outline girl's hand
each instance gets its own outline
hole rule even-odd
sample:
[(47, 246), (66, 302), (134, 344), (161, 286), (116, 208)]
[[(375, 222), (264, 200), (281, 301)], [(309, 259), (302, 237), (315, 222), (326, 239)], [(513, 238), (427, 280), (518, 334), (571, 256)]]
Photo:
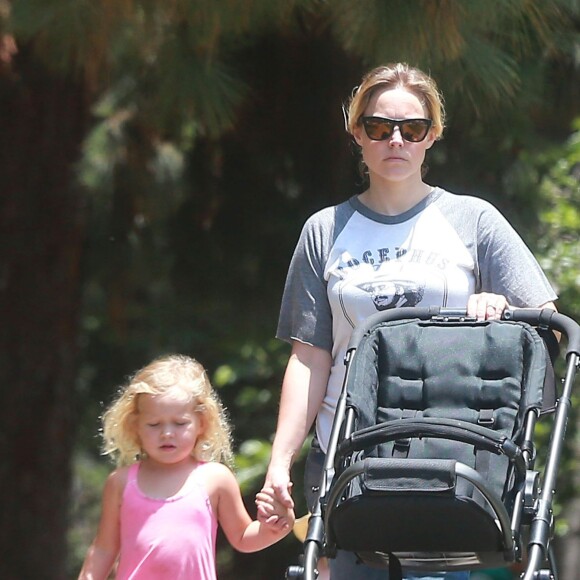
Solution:
[(504, 312), (509, 306), (505, 297), (506, 296), (494, 294), (482, 292), (484, 293), (475, 294), (471, 295), (468, 301), (467, 308), (467, 312), (468, 316), (474, 317), (480, 320), (500, 320)]
[[(276, 500), (282, 504), (287, 509), (294, 509), (294, 503), (291, 496), (292, 485), (288, 469), (281, 467), (276, 467), (270, 466), (266, 478), (262, 491), (266, 493), (273, 493)], [(264, 523), (271, 523), (276, 520), (276, 516), (274, 515), (265, 508), (263, 503), (258, 504), (258, 512), (257, 514), (258, 520)]]
[(263, 519), (258, 518), (263, 523), (277, 529), (289, 529), (294, 525), (295, 517), (293, 508), (285, 505), (277, 499), (276, 493), (272, 487), (264, 487), (256, 496), (255, 502), (259, 513), (263, 514)]

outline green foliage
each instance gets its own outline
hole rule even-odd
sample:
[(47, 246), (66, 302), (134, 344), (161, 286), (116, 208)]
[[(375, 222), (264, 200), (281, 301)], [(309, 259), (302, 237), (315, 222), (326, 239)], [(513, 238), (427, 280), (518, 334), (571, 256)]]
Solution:
[(79, 452), (74, 459), (74, 473), (71, 497), (71, 508), (70, 512), (71, 524), (68, 535), (69, 551), (69, 556), (67, 569), (68, 577), (72, 578), (77, 576), (85, 556), (87, 548), (94, 536), (100, 515), (102, 489), (106, 478), (111, 468), (110, 462), (98, 461), (84, 452)]
[(530, 238), (541, 264), (558, 289), (560, 309), (574, 318), (580, 317), (580, 247), (578, 240), (580, 229), (580, 119), (574, 122), (574, 131), (562, 145), (552, 146), (538, 153), (523, 152), (509, 180), (514, 185), (513, 194), (523, 203), (526, 199), (531, 205), (531, 211), (537, 215), (536, 227), (530, 229)]
[[(580, 246), (578, 242), (580, 231), (580, 119), (573, 122), (573, 132), (563, 144), (533, 152), (524, 150), (506, 178), (506, 182), (510, 184), (512, 195), (533, 219), (527, 232), (529, 241), (546, 273), (555, 286), (559, 294), (558, 309), (576, 320), (580, 320)], [(565, 506), (568, 500), (580, 494), (578, 444), (580, 395), (574, 394), (564, 453), (559, 474), (557, 495), (554, 510), (557, 521), (556, 533), (561, 536), (567, 534), (569, 522)], [(539, 462), (545, 461), (545, 451), (553, 423), (551, 419), (545, 418), (539, 424), (537, 430), (539, 445)], [(564, 365), (559, 365), (557, 371), (562, 375)]]
[(541, 197), (545, 204), (545, 208), (541, 212), (542, 227), (538, 241), (538, 247), (544, 266), (557, 282), (560, 291), (562, 303), (576, 319), (580, 314), (580, 246), (578, 242), (580, 230), (580, 122), (576, 121), (576, 130), (567, 143), (554, 154), (541, 160), (544, 166), (549, 168), (541, 183)]
[(539, 67), (547, 54), (573, 53), (577, 36), (574, 32), (574, 19), (579, 7), (570, 1), (549, 2), (518, 0), (490, 0), (480, 3), (469, 1), (444, 2), (392, 0), (388, 2), (373, 0), (365, 1), (363, 11), (358, 3), (347, 0), (332, 0), (328, 3), (331, 22), (335, 35), (348, 52), (359, 55), (367, 64), (373, 65), (400, 60), (419, 64), (432, 72), (444, 88), (447, 96), (457, 93), (460, 98), (456, 103), (453, 98), (453, 111), (465, 108), (480, 115), (497, 112), (497, 107), (524, 97), (521, 89), (524, 69), (522, 62), (532, 61)]
[[(544, 205), (540, 212), (540, 227), (538, 231), (537, 247), (542, 265), (555, 282), (559, 293), (559, 309), (576, 320), (580, 320), (580, 246), (578, 242), (580, 234), (580, 119), (575, 122), (575, 131), (564, 145), (537, 157), (537, 164), (542, 174), (540, 182), (540, 198)], [(559, 517), (557, 532), (563, 536), (568, 529), (567, 513), (563, 508), (567, 500), (576, 496), (580, 493), (578, 445), (580, 395), (576, 392), (573, 397), (573, 403), (566, 441), (566, 448), (559, 476), (558, 503), (555, 514)]]

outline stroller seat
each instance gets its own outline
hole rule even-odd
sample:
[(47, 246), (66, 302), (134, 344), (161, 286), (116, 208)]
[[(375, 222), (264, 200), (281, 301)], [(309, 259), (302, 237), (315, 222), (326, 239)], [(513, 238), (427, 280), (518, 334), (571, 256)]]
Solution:
[[(555, 408), (553, 370), (546, 344), (534, 322), (545, 331), (555, 319), (545, 311), (515, 311), (502, 321), (478, 321), (466, 318), (465, 313), (441, 309), (402, 308), (377, 314), (355, 329), (346, 355), (346, 374), (335, 417), (322, 478), (318, 509), (314, 509), (305, 544), (304, 578), (315, 578), (315, 562), (321, 552), (332, 558), (338, 549), (354, 552), (366, 565), (388, 567), (393, 580), (403, 568), (420, 572), (506, 566), (522, 559), (524, 531), (534, 524), (530, 542), (541, 552), (532, 558), (534, 573), (547, 558), (552, 525), (551, 496), (540, 490), (540, 474), (534, 470), (535, 451), (534, 429), (538, 416)], [(568, 318), (555, 313), (556, 328), (572, 335), (566, 357), (571, 360), (562, 398), (567, 399), (578, 363), (579, 326)], [(562, 431), (554, 437), (553, 460), (557, 460)], [(557, 465), (549, 467), (548, 486), (552, 486)]]
[[(338, 468), (337, 490), (348, 487), (346, 495), (329, 510), (328, 538), (340, 548), (356, 552), (367, 563), (377, 562), (362, 546), (367, 545), (371, 551), (432, 551), (459, 552), (465, 567), (491, 561), (500, 565), (514, 560), (514, 543), (496, 523), (501, 515), (508, 523), (507, 507), (513, 503), (517, 478), (509, 477), (512, 463), (507, 455), (494, 453), (495, 447), (510, 440), (517, 444), (513, 448), (514, 459), (519, 456), (524, 422), (528, 411), (541, 409), (548, 356), (544, 342), (527, 324), (505, 322), (496, 323), (445, 319), (427, 320), (416, 319), (375, 324), (359, 343), (349, 376), (346, 405), (354, 417), (353, 432), (338, 445), (337, 458), (345, 466), (365, 460), (365, 470), (355, 476)], [(480, 488), (456, 473), (456, 462), (477, 471), (484, 483)], [(481, 488), (502, 499), (500, 513), (494, 513), (483, 499)], [(448, 554), (437, 560), (432, 555), (428, 564), (431, 570), (447, 569), (452, 555)], [(483, 551), (466, 559), (465, 550)], [(479, 448), (473, 444), (488, 437), (485, 447)], [(519, 479), (525, 478), (525, 467), (521, 460)]]

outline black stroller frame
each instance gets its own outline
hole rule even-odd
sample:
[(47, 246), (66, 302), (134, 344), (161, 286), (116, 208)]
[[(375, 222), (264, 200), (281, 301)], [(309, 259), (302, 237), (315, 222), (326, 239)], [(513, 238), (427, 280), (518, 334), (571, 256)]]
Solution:
[[(575, 378), (580, 364), (580, 326), (569, 317), (551, 310), (518, 309), (506, 311), (501, 321), (477, 321), (466, 316), (465, 311), (445, 308), (399, 308), (378, 313), (354, 329), (345, 358), (346, 372), (333, 423), (318, 494), (303, 545), (302, 565), (288, 567), (286, 577), (316, 580), (318, 561), (322, 556), (335, 557), (337, 548), (355, 553), (361, 562), (389, 570), (390, 580), (401, 579), (402, 568), (419, 572), (465, 570), (505, 566), (525, 561), (524, 580), (557, 579), (551, 542), (554, 528), (553, 503)], [(534, 430), (540, 414), (555, 412), (545, 464), (541, 472), (535, 468)], [(565, 369), (559, 390), (556, 386), (545, 338), (553, 338), (552, 330), (566, 336)], [(485, 349), (483, 363), (474, 355)], [(368, 397), (367, 382), (376, 397)]]

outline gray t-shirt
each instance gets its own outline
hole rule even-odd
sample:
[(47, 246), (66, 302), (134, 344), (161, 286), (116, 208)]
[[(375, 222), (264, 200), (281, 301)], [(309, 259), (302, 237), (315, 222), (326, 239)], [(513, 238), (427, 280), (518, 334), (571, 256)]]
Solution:
[(499, 212), (488, 202), (470, 196), (453, 194), (436, 187), (428, 196), (413, 208), (398, 216), (387, 216), (374, 212), (360, 202), (356, 196), (341, 204), (321, 210), (307, 220), (292, 258), (284, 291), (277, 333), (277, 337), (287, 341), (296, 340), (325, 349), (332, 354), (333, 362), (326, 394), (317, 419), (317, 433), (322, 449), (326, 450), (333, 418), (345, 371), (343, 360), (353, 327), (377, 311), (403, 306), (441, 306), (465, 308), (470, 294), (488, 292), (504, 295), (512, 307), (537, 307), (557, 297), (534, 257), (516, 232)]

